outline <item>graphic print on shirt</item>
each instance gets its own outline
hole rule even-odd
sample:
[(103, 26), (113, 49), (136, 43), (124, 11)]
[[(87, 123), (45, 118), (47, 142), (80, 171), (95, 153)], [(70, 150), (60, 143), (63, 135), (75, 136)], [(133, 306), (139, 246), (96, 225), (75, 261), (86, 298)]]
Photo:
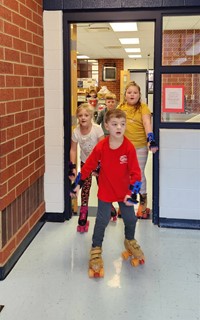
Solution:
[(127, 155), (124, 155), (120, 156), (120, 164), (126, 164), (127, 162)]
[(80, 144), (83, 150), (84, 150), (84, 154), (88, 157), (92, 150), (94, 146), (94, 143), (91, 137), (92, 136), (88, 136), (86, 137), (81, 137), (81, 141)]

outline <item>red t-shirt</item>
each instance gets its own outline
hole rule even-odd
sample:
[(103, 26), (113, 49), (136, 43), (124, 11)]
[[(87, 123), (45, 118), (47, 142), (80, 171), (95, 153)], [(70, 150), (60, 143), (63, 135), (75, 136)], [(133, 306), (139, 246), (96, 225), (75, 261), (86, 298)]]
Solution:
[(116, 149), (111, 149), (109, 146), (109, 137), (107, 137), (100, 141), (94, 148), (90, 155), (87, 159), (81, 170), (81, 180), (85, 180), (89, 175), (93, 171), (97, 168), (98, 162), (100, 160), (100, 170), (98, 180), (98, 198), (105, 202), (120, 202), (124, 200), (125, 195), (129, 195), (132, 193), (129, 189), (130, 184), (133, 184), (137, 181), (141, 181), (141, 173), (137, 157), (135, 148), (131, 142), (125, 137), (120, 147)]

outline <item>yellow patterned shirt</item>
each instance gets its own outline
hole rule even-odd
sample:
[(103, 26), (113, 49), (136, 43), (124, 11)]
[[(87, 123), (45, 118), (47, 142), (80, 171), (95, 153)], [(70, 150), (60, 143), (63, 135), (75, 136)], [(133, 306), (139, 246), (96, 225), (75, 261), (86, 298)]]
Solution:
[(126, 125), (125, 136), (133, 143), (136, 148), (141, 148), (145, 146), (147, 146), (147, 138), (143, 124), (142, 117), (144, 115), (150, 115), (151, 111), (150, 110), (146, 104), (142, 103), (140, 108), (138, 110), (133, 106), (131, 106), (127, 104), (122, 105), (117, 107), (125, 112), (127, 117), (127, 121)]

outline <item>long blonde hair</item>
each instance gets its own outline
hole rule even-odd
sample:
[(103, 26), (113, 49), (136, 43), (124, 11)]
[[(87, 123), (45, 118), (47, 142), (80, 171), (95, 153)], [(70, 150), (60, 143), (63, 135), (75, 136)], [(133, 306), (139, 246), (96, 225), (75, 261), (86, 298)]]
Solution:
[(136, 105), (133, 106), (137, 109), (139, 109), (141, 106), (141, 90), (140, 86), (134, 81), (129, 82), (127, 85), (126, 85), (124, 93), (123, 102), (119, 104), (118, 108), (119, 107), (120, 107), (126, 103), (126, 93), (129, 88), (129, 87), (133, 86), (137, 87), (140, 95), (138, 102), (137, 101)]

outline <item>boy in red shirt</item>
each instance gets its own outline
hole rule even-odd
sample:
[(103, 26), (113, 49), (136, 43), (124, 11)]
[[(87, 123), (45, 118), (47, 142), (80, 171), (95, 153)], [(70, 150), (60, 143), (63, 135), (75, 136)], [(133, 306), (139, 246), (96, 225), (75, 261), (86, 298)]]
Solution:
[(142, 251), (134, 238), (137, 219), (135, 215), (133, 203), (131, 196), (139, 192), (138, 187), (141, 183), (141, 173), (137, 158), (136, 151), (133, 145), (124, 135), (126, 124), (126, 115), (123, 110), (116, 109), (107, 111), (105, 117), (105, 125), (110, 134), (96, 145), (81, 169), (81, 179), (71, 195), (73, 197), (78, 196), (78, 193), (85, 180), (100, 162), (100, 170), (98, 180), (98, 208), (92, 240), (92, 247), (90, 253), (91, 255), (89, 263), (89, 277), (100, 277), (104, 275), (103, 262), (101, 255), (102, 251), (102, 246), (105, 230), (110, 220), (110, 214), (112, 202), (118, 202), (121, 211), (121, 215), (125, 226), (125, 239), (124, 244), (128, 254), (140, 261), (144, 261), (144, 255)]

